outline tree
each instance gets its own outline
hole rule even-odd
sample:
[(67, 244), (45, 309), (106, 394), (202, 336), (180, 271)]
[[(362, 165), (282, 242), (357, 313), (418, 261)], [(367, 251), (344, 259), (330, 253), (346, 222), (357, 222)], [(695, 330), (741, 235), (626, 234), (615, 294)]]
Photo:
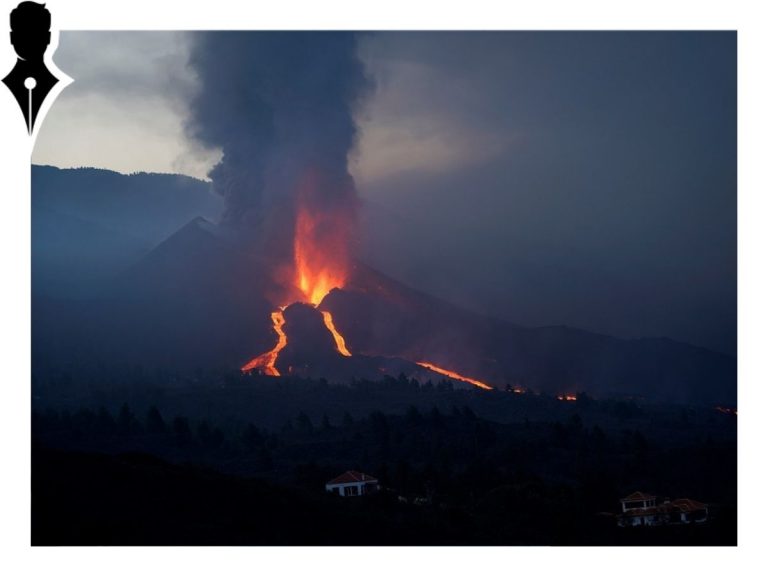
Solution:
[(303, 432), (307, 433), (311, 433), (313, 430), (313, 425), (310, 418), (305, 412), (301, 411), (298, 415), (296, 419), (298, 429)]
[(264, 437), (260, 431), (253, 423), (249, 423), (242, 435), (242, 441), (247, 450), (253, 450), (263, 445), (264, 443)]
[(210, 445), (211, 437), (211, 430), (210, 426), (207, 421), (203, 421), (198, 424), (197, 431), (197, 435), (200, 442), (204, 447)]
[(432, 409), (430, 413), (430, 422), (433, 427), (440, 428), (443, 426), (443, 416), (442, 414), (436, 405), (433, 405)]
[(151, 434), (162, 434), (166, 432), (166, 425), (159, 410), (154, 406), (149, 409), (146, 419), (147, 432)]
[(105, 435), (111, 435), (115, 433), (116, 424), (111, 414), (107, 411), (105, 407), (101, 406), (99, 409), (96, 419), (96, 429), (98, 434)]
[(132, 433), (135, 429), (134, 421), (135, 419), (126, 402), (121, 407), (117, 421), (118, 431), (122, 434), (127, 435)]
[(419, 410), (415, 405), (411, 405), (408, 409), (406, 416), (406, 420), (410, 425), (415, 426), (419, 425), (423, 422), (423, 418)]
[(177, 439), (177, 442), (180, 446), (188, 443), (191, 434), (188, 420), (178, 415), (173, 421), (172, 427)]

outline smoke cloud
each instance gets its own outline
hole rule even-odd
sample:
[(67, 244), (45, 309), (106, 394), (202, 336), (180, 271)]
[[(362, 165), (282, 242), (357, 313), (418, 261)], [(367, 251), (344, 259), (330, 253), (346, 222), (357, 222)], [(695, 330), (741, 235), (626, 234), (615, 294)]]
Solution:
[(207, 32), (194, 34), (189, 64), (198, 77), (200, 88), (191, 101), (190, 134), (206, 146), (222, 148), (223, 157), (209, 174), (216, 192), (225, 199), (227, 205), (220, 224), (259, 233), (268, 251), (277, 250), (285, 259), (292, 248), (286, 238), (292, 237), (298, 205), (317, 216), (318, 235), (322, 236), (324, 226), (351, 230), (356, 214), (357, 194), (347, 166), (347, 158), (356, 141), (355, 108), (371, 87), (357, 54), (356, 34), (338, 32)]

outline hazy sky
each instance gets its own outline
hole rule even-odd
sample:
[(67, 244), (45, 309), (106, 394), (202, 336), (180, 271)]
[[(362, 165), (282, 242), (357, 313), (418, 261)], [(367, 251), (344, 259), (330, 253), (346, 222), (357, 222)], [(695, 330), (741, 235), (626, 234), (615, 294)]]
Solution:
[[(366, 225), (365, 258), (402, 280), (469, 307), (527, 325), (566, 324), (622, 336), (666, 336), (734, 353), (736, 328), (736, 34), (730, 33), (373, 33), (361, 38), (360, 54), (377, 88), (359, 116), (361, 138), (352, 166), (361, 194), (378, 216)], [(54, 59), (75, 81), (59, 98), (43, 124), (32, 162), (62, 166), (99, 166), (121, 171), (179, 172), (203, 178), (220, 153), (202, 149), (184, 135), (188, 96), (195, 87), (195, 78), (186, 65), (190, 39), (183, 33), (63, 32)]]

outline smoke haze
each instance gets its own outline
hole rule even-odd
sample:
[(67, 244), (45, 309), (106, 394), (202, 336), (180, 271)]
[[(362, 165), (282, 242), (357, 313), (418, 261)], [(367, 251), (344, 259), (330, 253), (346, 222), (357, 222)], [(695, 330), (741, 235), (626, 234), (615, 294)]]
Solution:
[[(356, 50), (357, 36), (351, 33), (216, 32), (195, 34), (189, 62), (198, 77), (200, 89), (191, 102), (190, 134), (206, 146), (223, 150), (222, 160), (209, 173), (216, 191), (226, 202), (221, 224), (257, 232), (269, 254), (280, 254), (282, 260), (290, 259), (291, 243), (298, 203), (318, 217), (318, 235), (322, 236), (325, 228), (342, 226), (347, 236), (352, 233), (358, 196), (347, 166), (347, 158), (356, 141), (357, 129), (353, 116), (355, 108), (370, 88)], [(333, 241), (334, 250), (345, 241)]]

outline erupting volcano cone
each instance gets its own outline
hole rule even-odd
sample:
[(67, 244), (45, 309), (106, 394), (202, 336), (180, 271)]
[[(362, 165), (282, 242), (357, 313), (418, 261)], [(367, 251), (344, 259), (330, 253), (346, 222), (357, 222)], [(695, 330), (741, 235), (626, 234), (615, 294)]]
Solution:
[(294, 303), (285, 309), (284, 314), (286, 322), (284, 327), (288, 343), (278, 358), (277, 367), (281, 373), (322, 373), (325, 367), (329, 370), (337, 365), (339, 360), (343, 360), (337, 349), (334, 338), (327, 328), (321, 312), (311, 305), (300, 303)]

